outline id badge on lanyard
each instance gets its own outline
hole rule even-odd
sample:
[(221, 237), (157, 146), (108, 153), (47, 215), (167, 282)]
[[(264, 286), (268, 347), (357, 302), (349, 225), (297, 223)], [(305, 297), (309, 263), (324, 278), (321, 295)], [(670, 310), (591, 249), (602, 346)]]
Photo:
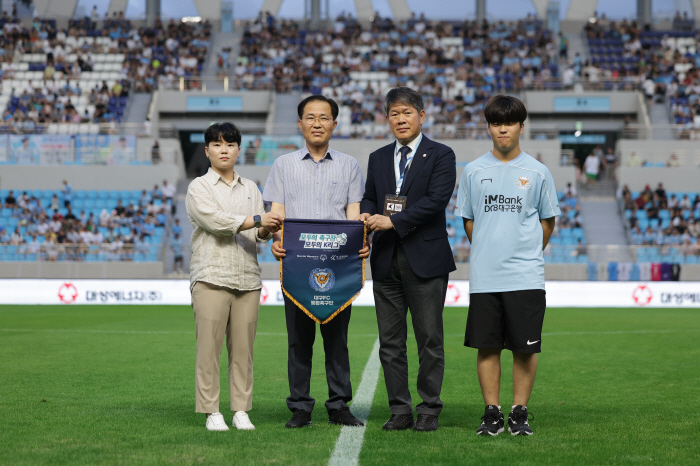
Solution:
[(385, 198), (383, 215), (387, 216), (391, 216), (404, 210), (406, 206), (407, 196), (396, 196), (386, 195)]

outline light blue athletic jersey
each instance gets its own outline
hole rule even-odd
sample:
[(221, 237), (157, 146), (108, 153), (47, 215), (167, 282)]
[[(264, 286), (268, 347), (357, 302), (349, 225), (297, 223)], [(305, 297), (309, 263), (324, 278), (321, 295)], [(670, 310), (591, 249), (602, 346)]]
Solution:
[(488, 152), (466, 166), (460, 180), (455, 215), (474, 220), (470, 262), (470, 293), (499, 292), (545, 288), (543, 249), (543, 232), (540, 220), (561, 215), (554, 182), (550, 171), (542, 164), (524, 152), (513, 160), (505, 164)]

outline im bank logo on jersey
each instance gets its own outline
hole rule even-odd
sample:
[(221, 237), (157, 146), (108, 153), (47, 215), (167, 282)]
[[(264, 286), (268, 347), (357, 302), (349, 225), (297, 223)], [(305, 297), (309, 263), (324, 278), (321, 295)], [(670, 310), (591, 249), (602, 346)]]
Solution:
[(486, 195), (484, 199), (484, 212), (514, 212), (520, 213), (523, 207), (522, 202), (523, 198), (519, 196), (515, 197), (509, 197), (502, 195)]
[(529, 188), (531, 186), (531, 182), (530, 178), (523, 176), (517, 178), (516, 185), (519, 189), (525, 190)]

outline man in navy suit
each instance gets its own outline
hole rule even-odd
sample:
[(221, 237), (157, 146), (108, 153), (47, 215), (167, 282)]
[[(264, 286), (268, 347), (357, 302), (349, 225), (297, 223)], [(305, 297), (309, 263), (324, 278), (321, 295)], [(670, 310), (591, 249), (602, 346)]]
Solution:
[[(442, 404), (440, 395), (444, 372), (443, 311), (449, 273), (456, 269), (447, 235), (445, 211), (454, 189), (456, 180), (455, 154), (452, 149), (425, 137), (420, 130), (425, 116), (422, 96), (408, 87), (399, 87), (388, 91), (383, 108), (396, 141), (370, 154), (365, 190), (358, 220), (363, 220), (374, 233), (370, 262), (374, 281), (374, 293), (380, 341), (379, 355), (384, 371), (391, 416), (383, 426), (384, 430), (402, 430), (412, 428), (421, 431), (437, 430)], [(408, 308), (410, 312), (419, 353), (418, 393), (422, 401), (416, 408), (417, 417), (414, 423), (411, 395), (408, 386), (408, 363), (406, 349)]]

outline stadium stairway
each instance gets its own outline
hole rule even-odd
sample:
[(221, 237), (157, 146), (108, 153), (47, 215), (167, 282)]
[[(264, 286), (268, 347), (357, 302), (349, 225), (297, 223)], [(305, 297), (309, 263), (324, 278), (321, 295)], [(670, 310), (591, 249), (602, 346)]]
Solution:
[(126, 115), (125, 122), (128, 123), (143, 124), (147, 116), (151, 101), (152, 95), (151, 93), (134, 93)]
[(569, 42), (568, 47), (568, 62), (573, 64), (573, 60), (577, 51), (584, 62), (590, 59), (590, 56), (587, 44), (583, 37), (582, 32), (581, 33), (583, 27), (581, 23), (576, 21), (577, 22), (563, 22), (561, 25), (561, 31), (564, 36), (566, 36)]
[[(17, 16), (20, 18), (27, 18), (31, 19), (37, 16), (35, 7), (33, 2), (28, 2), (16, 1), (14, 2), (9, 2), (10, 4), (14, 3), (17, 7)], [(9, 10), (5, 10), (5, 6), (3, 3), (3, 10), (8, 12), (9, 15), (12, 10), (12, 6), (10, 6)]]
[(301, 99), (301, 94), (296, 93), (282, 94), (277, 93), (275, 97), (272, 134), (275, 135), (284, 135), (297, 134), (298, 130), (296, 115), (297, 113), (297, 107)]
[(223, 81), (218, 81), (216, 77), (217, 73), (217, 54), (221, 52), (222, 48), (227, 47), (231, 47), (231, 51), (229, 57), (229, 76), (232, 76), (236, 58), (240, 51), (240, 43), (243, 31), (242, 27), (232, 33), (226, 33), (216, 32), (211, 34), (211, 40), (207, 59), (203, 73), (205, 83), (207, 90), (224, 90)]
[(672, 140), (674, 137), (671, 126), (671, 119), (669, 105), (665, 98), (660, 102), (655, 100), (651, 103), (648, 104), (649, 117), (652, 128), (652, 135), (654, 140)]
[(618, 206), (615, 196), (615, 184), (613, 180), (604, 179), (596, 182), (594, 186), (590, 188), (579, 186), (580, 211), (583, 218), (583, 228), (588, 245), (612, 246), (608, 248), (593, 248), (589, 251), (590, 261), (595, 262), (607, 262), (611, 261), (624, 262), (634, 262), (627, 247), (619, 248), (614, 246), (627, 246), (628, 242), (618, 210)]

